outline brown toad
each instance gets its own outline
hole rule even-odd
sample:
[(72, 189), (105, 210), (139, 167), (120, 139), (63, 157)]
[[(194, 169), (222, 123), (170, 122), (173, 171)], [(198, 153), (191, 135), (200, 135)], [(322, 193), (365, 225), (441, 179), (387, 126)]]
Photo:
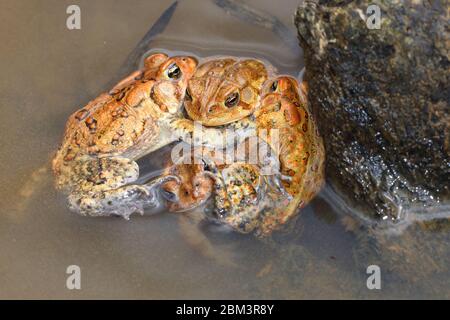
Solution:
[(66, 128), (62, 144), (53, 160), (53, 169), (56, 176), (57, 187), (67, 192), (70, 208), (83, 215), (100, 216), (115, 214), (128, 218), (132, 212), (142, 212), (144, 207), (152, 205), (155, 199), (152, 188), (158, 181), (143, 185), (133, 184), (139, 175), (139, 168), (135, 160), (161, 147), (174, 139), (166, 128), (168, 123), (179, 113), (188, 81), (194, 72), (198, 62), (192, 57), (183, 56), (169, 57), (165, 54), (158, 53), (145, 58), (143, 69), (133, 73), (128, 77), (120, 82), (108, 93), (104, 93), (70, 116)]
[[(299, 85), (295, 79), (285, 76), (279, 76), (265, 82), (259, 94), (262, 98), (254, 98), (255, 104), (251, 108), (253, 116), (248, 118), (255, 124), (258, 148), (264, 144), (269, 145), (272, 153), (277, 158), (279, 165), (279, 173), (262, 174), (260, 162), (256, 165), (239, 161), (223, 166), (217, 165), (217, 169), (210, 175), (216, 182), (210, 192), (203, 192), (204, 198), (213, 195), (217, 220), (239, 232), (246, 233), (254, 231), (260, 235), (266, 235), (283, 225), (297, 213), (297, 209), (302, 207), (314, 197), (323, 185), (324, 177), (324, 153), (323, 144), (307, 106), (305, 94), (305, 84)], [(220, 125), (236, 119), (235, 106), (242, 116), (246, 117), (242, 107), (237, 107), (239, 103), (224, 108), (228, 99), (224, 94), (218, 94), (222, 85), (206, 79), (198, 83), (206, 86), (211, 82), (216, 90), (205, 88), (199, 92), (208, 93), (212, 96), (194, 98), (192, 93), (186, 97), (187, 101), (186, 108), (193, 107), (197, 110), (205, 110), (198, 115), (212, 118), (206, 123)], [(185, 167), (183, 172), (170, 171), (182, 176), (184, 172), (190, 172), (190, 179), (196, 179), (200, 176), (205, 176), (205, 172), (190, 170)], [(173, 196), (168, 202), (178, 202), (178, 204), (170, 204), (169, 209), (183, 205), (184, 198)], [(183, 184), (190, 184), (189, 180), (185, 178), (178, 181), (178, 189), (170, 191), (176, 193), (184, 188)], [(234, 81), (225, 77), (221, 79), (227, 86)], [(212, 106), (220, 106), (219, 111), (209, 112)], [(240, 94), (235, 95), (229, 94), (239, 100)], [(198, 202), (206, 200), (203, 198), (197, 198)], [(216, 77), (217, 71), (210, 76)], [(163, 185), (175, 185), (175, 182)], [(194, 206), (191, 200), (189, 206)], [(193, 86), (190, 82), (189, 89)]]

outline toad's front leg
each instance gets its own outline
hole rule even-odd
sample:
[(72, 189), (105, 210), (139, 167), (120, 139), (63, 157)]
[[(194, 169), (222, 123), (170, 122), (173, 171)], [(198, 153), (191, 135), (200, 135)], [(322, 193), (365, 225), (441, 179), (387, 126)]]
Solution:
[(74, 160), (73, 164), (66, 172), (62, 172), (70, 189), (68, 198), (70, 209), (83, 215), (100, 216), (118, 215), (128, 219), (131, 214), (135, 212), (143, 213), (143, 210), (148, 207), (154, 207), (157, 203), (154, 188), (171, 177), (160, 178), (143, 185), (133, 184), (139, 176), (139, 168), (136, 162), (126, 158), (120, 157), (112, 157), (94, 158), (86, 156)]

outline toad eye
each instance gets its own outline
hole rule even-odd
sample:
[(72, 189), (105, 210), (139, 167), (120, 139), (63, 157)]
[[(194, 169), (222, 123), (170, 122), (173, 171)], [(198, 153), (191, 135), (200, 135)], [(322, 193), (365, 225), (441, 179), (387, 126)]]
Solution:
[(236, 106), (239, 102), (239, 95), (238, 91), (227, 96), (227, 98), (225, 100), (225, 106), (230, 107), (228, 108)]
[(277, 89), (278, 85), (278, 81), (274, 81), (271, 86), (271, 88), (270, 88), (272, 92), (275, 92)]
[(176, 63), (173, 63), (168, 67), (167, 72), (167, 76), (172, 79), (176, 80), (180, 78), (182, 73), (180, 68), (179, 67)]

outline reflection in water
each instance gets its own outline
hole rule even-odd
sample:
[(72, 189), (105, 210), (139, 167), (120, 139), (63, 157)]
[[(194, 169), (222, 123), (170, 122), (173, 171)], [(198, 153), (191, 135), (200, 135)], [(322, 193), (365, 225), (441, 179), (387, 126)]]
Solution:
[[(65, 9), (55, 0), (42, 3), (45, 9), (35, 9), (32, 3), (9, 3), (12, 18), (4, 10), (0, 33), (9, 30), (4, 36), (6, 49), (0, 61), (4, 75), (0, 87), (0, 103), (4, 108), (0, 125), (2, 129), (0, 161), (3, 176), (0, 191), (2, 210), (0, 218), (0, 297), (127, 298), (400, 298), (450, 297), (449, 270), (449, 222), (441, 221), (416, 223), (397, 235), (362, 222), (337, 206), (325, 193), (318, 197), (287, 227), (264, 241), (227, 231), (214, 224), (201, 224), (199, 229), (189, 229), (190, 220), (180, 221), (179, 216), (162, 212), (149, 212), (144, 216), (134, 215), (130, 221), (113, 218), (88, 218), (69, 213), (63, 196), (55, 191), (48, 163), (59, 142), (68, 115), (107, 87), (107, 83), (117, 76), (117, 68), (141, 37), (150, 24), (168, 7), (166, 1), (136, 1), (132, 9), (125, 3), (112, 5), (108, 0), (82, 3), (82, 13), (86, 19), (80, 32), (68, 32), (60, 21)], [(223, 54), (258, 57), (269, 61), (277, 67), (279, 72), (294, 75), (302, 68), (300, 57), (269, 28), (243, 21), (210, 1), (183, 1), (178, 4), (166, 28), (153, 39), (152, 47), (193, 52), (200, 56)], [(270, 13), (294, 32), (290, 17), (298, 1), (289, 1), (282, 7), (267, 1), (246, 1), (249, 6)], [(80, 265), (82, 274), (82, 290), (74, 293), (65, 289), (65, 269), (70, 264)], [(380, 265), (382, 273), (382, 291), (369, 291), (366, 286), (366, 269), (369, 264)], [(139, 161), (144, 177), (164, 166), (164, 149)], [(25, 28), (22, 21), (30, 21), (32, 15), (41, 28)], [(213, 245), (207, 249), (201, 247), (203, 235)], [(25, 52), (29, 59), (25, 59), (16, 52)], [(223, 260), (210, 259), (211, 255)]]

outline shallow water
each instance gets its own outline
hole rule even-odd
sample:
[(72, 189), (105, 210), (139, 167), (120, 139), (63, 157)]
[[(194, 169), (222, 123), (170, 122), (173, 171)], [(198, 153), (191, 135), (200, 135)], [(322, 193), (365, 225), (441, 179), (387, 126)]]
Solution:
[[(437, 226), (431, 231), (422, 224), (413, 225), (399, 234), (384, 234), (362, 225), (345, 211), (339, 211), (324, 191), (286, 229), (265, 242), (249, 236), (223, 232), (212, 225), (204, 225), (200, 231), (213, 243), (215, 252), (222, 260), (211, 259), (203, 254), (201, 248), (191, 246), (180, 231), (179, 219), (176, 215), (158, 214), (132, 217), (131, 221), (115, 218), (85, 218), (69, 212), (63, 196), (54, 190), (49, 162), (61, 139), (66, 119), (71, 113), (94, 97), (132, 65), (130, 61), (120, 70), (128, 55), (171, 2), (165, 1), (79, 1), (82, 17), (82, 30), (68, 31), (65, 24), (68, 1), (5, 1), (1, 13), (0, 32), (3, 43), (1, 54), (0, 103), (2, 109), (0, 166), (2, 174), (0, 189), (0, 298), (355, 298), (450, 298), (449, 266), (450, 258), (448, 225)], [(200, 56), (231, 54), (267, 59), (283, 73), (298, 74), (302, 67), (301, 51), (293, 47), (289, 35), (281, 40), (272, 30), (279, 30), (264, 22), (257, 24), (242, 20), (243, 15), (227, 13), (213, 2), (185, 0), (179, 4), (166, 28), (151, 43), (152, 47), (192, 52)], [(245, 1), (250, 6), (277, 18), (295, 35), (291, 16), (298, 1), (284, 0), (282, 6), (273, 6), (273, 1)], [(81, 290), (67, 290), (66, 285), (66, 267), (74, 264), (82, 268)], [(380, 265), (382, 290), (368, 290), (366, 269), (369, 264)], [(159, 168), (161, 156), (153, 154), (140, 161), (145, 171)], [(231, 266), (223, 261), (232, 261), (236, 265)]]

